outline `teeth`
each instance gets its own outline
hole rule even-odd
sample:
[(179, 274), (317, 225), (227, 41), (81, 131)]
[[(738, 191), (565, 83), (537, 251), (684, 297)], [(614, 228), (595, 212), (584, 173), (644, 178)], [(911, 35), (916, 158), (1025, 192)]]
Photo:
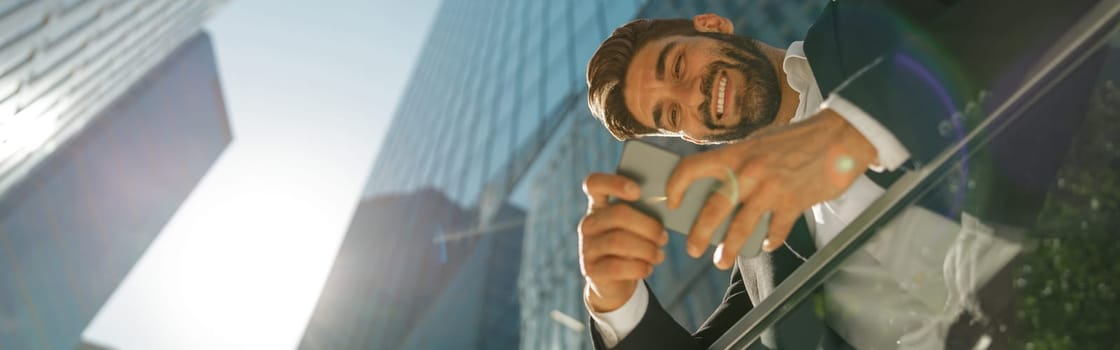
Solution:
[(719, 88), (717, 96), (716, 110), (717, 114), (722, 114), (724, 111), (725, 92), (726, 86), (726, 77), (721, 77), (719, 84)]

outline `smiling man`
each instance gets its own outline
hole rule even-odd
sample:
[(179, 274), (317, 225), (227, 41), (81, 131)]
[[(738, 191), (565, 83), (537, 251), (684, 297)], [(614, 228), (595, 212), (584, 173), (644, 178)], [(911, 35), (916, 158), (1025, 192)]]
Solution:
[[(683, 137), (694, 142), (740, 140), (756, 130), (772, 124), (777, 116), (782, 92), (772, 59), (781, 56), (782, 52), (766, 45), (769, 55), (753, 40), (723, 33), (705, 31), (699, 36), (683, 36), (669, 40), (663, 39), (646, 46), (632, 61), (624, 80), (628, 82), (623, 91), (626, 106), (637, 122), (644, 126), (653, 126), (661, 133)], [(730, 23), (714, 14), (696, 17), (697, 25), (709, 25), (704, 30), (730, 29)]]
[[(807, 257), (830, 240), (882, 193), (891, 176), (877, 184), (866, 175), (882, 172), (892, 175), (932, 159), (962, 134), (958, 110), (979, 96), (1006, 98), (1044, 51), (1095, 0), (1075, 1), (1042, 0), (896, 1), (831, 1), (804, 39), (782, 49), (735, 34), (730, 20), (710, 13), (686, 19), (636, 20), (615, 30), (590, 60), (587, 73), (589, 109), (618, 140), (650, 136), (677, 137), (696, 144), (727, 144), (720, 148), (686, 157), (679, 163), (667, 186), (668, 207), (676, 208), (691, 182), (709, 176), (740, 184), (737, 198), (711, 195), (688, 234), (688, 255), (701, 257), (715, 228), (727, 217), (732, 217), (728, 235), (713, 253), (713, 264), (722, 269), (736, 268), (723, 303), (696, 333), (690, 334), (674, 323), (640, 282), (665, 258), (661, 248), (668, 240), (661, 224), (624, 204), (610, 204), (609, 196), (633, 201), (641, 198), (635, 182), (614, 174), (590, 174), (583, 184), (590, 206), (579, 227), (581, 268), (587, 282), (585, 301), (593, 319), (592, 335), (599, 348), (687, 348), (708, 346), (771, 291)], [(762, 336), (768, 347), (805, 348), (841, 343), (818, 319), (793, 315), (805, 322), (784, 322)], [(764, 213), (772, 213), (764, 248), (769, 254), (746, 261), (735, 256)], [(1042, 195), (1030, 192), (1007, 210), (984, 212), (995, 218), (1029, 218), (1038, 213)], [(918, 225), (956, 234), (960, 212), (934, 209), (948, 219), (917, 208)], [(1061, 158), (1071, 137), (1067, 132), (1039, 135), (1039, 158)], [(1042, 165), (1018, 170), (1052, 179), (1057, 167)], [(1083, 107), (1065, 99), (1055, 105), (1073, 115), (1083, 115)], [(858, 346), (859, 340), (849, 334), (843, 339)], [(1070, 118), (1061, 122), (1076, 125), (1079, 119)], [(1072, 80), (1093, 74), (1071, 74)]]
[[(878, 152), (859, 132), (834, 113), (809, 120), (809, 106), (820, 106), (823, 101), (805, 57), (802, 41), (793, 43), (786, 51), (734, 34), (730, 20), (710, 13), (690, 19), (638, 20), (622, 27), (606, 40), (589, 65), (589, 107), (617, 139), (647, 136), (669, 136), (700, 144), (737, 142), (717, 151), (696, 155), (683, 160), (669, 185), (671, 208), (692, 179), (707, 176), (725, 178), (726, 168), (738, 171), (745, 193), (775, 192), (781, 184), (761, 185), (742, 173), (743, 153), (724, 150), (756, 147), (754, 142), (740, 142), (749, 136), (768, 135), (765, 151), (747, 157), (782, 157), (768, 163), (767, 172), (802, 178), (792, 185), (813, 194), (809, 203), (789, 203), (803, 208), (775, 212), (767, 251), (774, 251), (785, 239), (777, 237), (790, 230), (808, 206), (832, 197), (852, 183), (876, 157)], [(658, 247), (667, 241), (660, 224), (626, 206), (607, 204), (608, 195), (633, 200), (639, 195), (630, 191), (631, 181), (612, 174), (591, 174), (584, 185), (590, 201), (589, 214), (581, 224), (583, 269), (588, 279), (587, 302), (596, 323), (594, 337), (601, 348), (643, 343), (649, 336), (633, 335), (639, 320), (664, 313), (646, 313), (647, 306), (657, 304), (637, 282), (663, 259)], [(714, 340), (757, 300), (772, 290), (775, 280), (761, 281), (755, 273), (744, 280), (738, 271), (787, 275), (800, 259), (815, 250), (808, 234), (799, 234), (788, 250), (779, 250), (773, 255), (774, 271), (765, 263), (737, 269), (726, 303), (735, 307), (718, 313), (696, 334), (703, 344)], [(713, 257), (717, 267), (727, 269), (735, 265), (735, 253), (746, 239), (744, 227), (754, 227), (763, 208), (746, 206), (733, 219), (727, 241), (718, 247)], [(712, 230), (733, 208), (733, 202), (714, 195), (701, 214), (711, 222), (698, 221), (689, 236), (689, 254), (697, 258), (704, 252)], [(884, 143), (904, 159), (906, 150), (861, 110), (849, 107), (848, 112), (884, 135)], [(817, 154), (857, 162), (844, 171), (820, 168), (821, 164), (805, 156)], [(817, 227), (822, 241), (840, 231), (834, 225)], [(883, 191), (865, 178), (858, 188), (877, 194)], [(831, 174), (834, 179), (826, 182), (815, 181), (817, 174)], [(792, 121), (804, 129), (788, 130), (774, 127), (790, 126)], [(621, 49), (629, 49), (631, 56), (620, 55)], [(655, 319), (651, 323), (667, 323), (664, 319)], [(866, 200), (853, 204), (866, 207)]]

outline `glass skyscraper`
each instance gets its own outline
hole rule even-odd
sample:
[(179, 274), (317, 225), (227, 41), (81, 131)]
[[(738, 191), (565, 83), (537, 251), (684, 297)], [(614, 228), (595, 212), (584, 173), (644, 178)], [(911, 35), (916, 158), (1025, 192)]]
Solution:
[(113, 101), (122, 96), (152, 68), (199, 31), (202, 24), (225, 0), (70, 0), (52, 1), (14, 0), (0, 2), (0, 125), (0, 180), (0, 195), (9, 189), (61, 145), (77, 134)]
[(59, 148), (0, 199), (0, 257), (4, 263), (0, 275), (0, 349), (40, 348), (47, 349), (69, 349), (77, 345), (82, 331), (232, 139), (209, 37), (200, 33), (181, 46), (122, 97)]
[[(471, 231), (491, 240), (521, 240), (520, 258), (489, 255), (503, 263), (521, 266), (504, 273), (518, 274), (516, 290), (506, 292), (519, 303), (519, 315), (492, 313), (486, 317), (519, 319), (517, 343), (502, 346), (534, 349), (590, 347), (586, 316), (581, 299), (582, 277), (577, 263), (576, 226), (586, 207), (580, 182), (591, 171), (613, 172), (622, 144), (613, 139), (590, 115), (586, 105), (585, 67), (590, 56), (614, 28), (638, 17), (687, 17), (711, 11), (732, 18), (739, 34), (751, 35), (780, 48), (800, 39), (825, 2), (819, 1), (583, 1), (446, 0), (439, 11), (370, 176), (363, 196), (369, 199), (434, 190), (462, 208), (474, 208)], [(668, 258), (649, 281), (671, 313), (686, 325), (697, 326), (717, 304), (729, 279), (727, 273), (716, 270), (704, 259), (694, 260), (684, 255), (683, 240), (674, 235)], [(515, 233), (493, 234), (509, 223), (496, 215), (509, 204), (524, 209), (523, 231)], [(369, 319), (391, 317), (374, 313), (386, 299), (355, 301), (351, 308), (367, 310)], [(362, 281), (367, 284), (401, 284), (417, 275), (403, 274)], [(401, 213), (395, 220), (424, 220), (433, 213), (420, 210)], [(465, 268), (449, 279), (488, 279), (480, 272)], [(384, 232), (381, 241), (392, 245), (391, 235), (431, 235), (427, 232)], [(686, 151), (695, 150), (694, 146), (663, 139), (664, 145)], [(319, 305), (327, 301), (327, 289)], [(320, 339), (323, 344), (338, 344)]]
[(524, 215), (522, 211), (506, 205), (495, 218), (503, 224), (486, 231), (476, 231), (478, 213), (458, 206), (437, 190), (425, 189), (410, 193), (367, 198), (360, 203), (300, 344), (300, 349), (439, 349), (462, 348), (498, 349), (515, 347), (518, 339), (517, 324), (516, 281)]
[(0, 349), (72, 349), (78, 346), (96, 348), (96, 344), (82, 344), (82, 331), (232, 138), (210, 39), (199, 27), (221, 1), (84, 0), (38, 1), (0, 1), (0, 267)]

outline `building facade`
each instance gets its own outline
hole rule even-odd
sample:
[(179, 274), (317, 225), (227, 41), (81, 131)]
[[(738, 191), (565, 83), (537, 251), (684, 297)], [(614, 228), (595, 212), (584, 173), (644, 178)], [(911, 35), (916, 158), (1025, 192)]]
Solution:
[(0, 124), (5, 125), (0, 130), (0, 194), (10, 189), (56, 149), (78, 134), (103, 110), (137, 83), (146, 73), (199, 31), (203, 23), (225, 0), (15, 0), (0, 2)]
[(300, 344), (300, 349), (431, 349), (454, 348), (503, 349), (517, 348), (518, 340), (518, 309), (516, 284), (518, 275), (524, 212), (511, 206), (504, 206), (495, 219), (501, 223), (484, 232), (476, 230), (478, 213), (475, 209), (459, 207), (440, 192), (432, 189), (425, 189), (406, 194), (381, 196), (363, 200), (358, 207)]
[[(748, 0), (709, 2), (667, 1), (515, 1), (509, 0), (463, 1), (448, 0), (442, 5), (369, 178), (365, 193), (368, 197), (432, 187), (463, 207), (477, 207), (477, 231), (499, 223), (493, 218), (498, 209), (511, 204), (524, 209), (526, 217), (518, 283), (520, 310), (519, 320), (520, 347), (528, 349), (562, 349), (590, 347), (586, 316), (581, 299), (582, 280), (577, 260), (576, 226), (586, 207), (580, 183), (590, 171), (613, 172), (621, 147), (589, 114), (586, 104), (585, 65), (600, 42), (616, 27), (638, 17), (688, 17), (709, 11), (732, 18), (738, 33), (750, 35), (779, 48), (801, 38), (825, 1), (772, 1)], [(649, 281), (657, 294), (682, 324), (697, 326), (714, 308), (727, 285), (728, 275), (715, 269), (705, 259), (693, 260), (683, 253), (683, 240), (675, 234), (665, 262)], [(695, 148), (666, 139), (663, 144), (688, 152)]]
[(80, 346), (82, 331), (193, 188), (232, 139), (210, 39), (199, 27), (219, 2), (209, 1), (7, 1), (0, 4), (0, 181), (0, 277), (0, 349), (70, 349)]

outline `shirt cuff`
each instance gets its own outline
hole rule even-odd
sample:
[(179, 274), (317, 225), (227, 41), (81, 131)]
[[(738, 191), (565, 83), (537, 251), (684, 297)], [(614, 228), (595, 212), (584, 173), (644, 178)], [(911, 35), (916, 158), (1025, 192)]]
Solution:
[(877, 165), (872, 165), (871, 169), (877, 172), (888, 170), (893, 171), (903, 164), (910, 156), (908, 151), (890, 131), (860, 108), (843, 97), (833, 93), (821, 104), (821, 109), (830, 109), (838, 114), (843, 118), (866, 138), (876, 150), (878, 154)]
[(649, 295), (644, 283), (637, 283), (636, 288), (631, 297), (624, 305), (613, 311), (603, 313), (599, 313), (592, 310), (585, 299), (585, 305), (599, 332), (602, 337), (604, 344), (609, 348), (613, 348), (630, 333), (634, 330), (643, 317), (648, 305)]

